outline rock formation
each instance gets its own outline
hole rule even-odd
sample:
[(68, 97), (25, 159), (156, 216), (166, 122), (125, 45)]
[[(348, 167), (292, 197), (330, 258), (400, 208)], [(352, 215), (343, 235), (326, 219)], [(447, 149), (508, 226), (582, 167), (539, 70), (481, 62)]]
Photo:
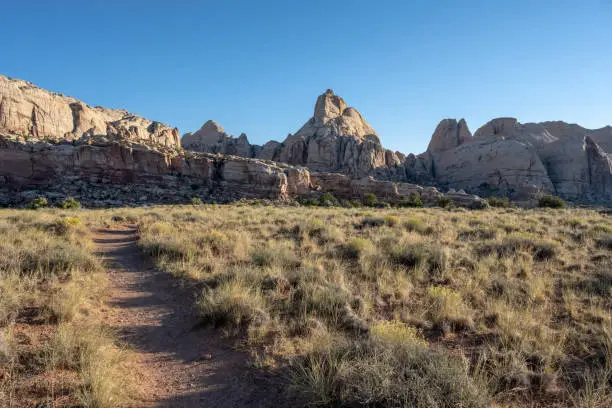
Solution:
[[(434, 202), (443, 194), (433, 187), (419, 187), (418, 183), (450, 191), (445, 195), (459, 205), (481, 208), (483, 201), (473, 194), (507, 196), (517, 199), (531, 199), (538, 194), (552, 193), (573, 201), (612, 204), (612, 126), (591, 130), (565, 122), (521, 123), (515, 118), (498, 118), (487, 123), (472, 135), (465, 120), (445, 119), (436, 127), (426, 153), (406, 155), (383, 148), (379, 136), (357, 111), (330, 90), (318, 97), (313, 116), (295, 134), (291, 134), (281, 143), (272, 141), (260, 146), (250, 144), (246, 135), (230, 136), (216, 122), (208, 121), (198, 131), (183, 135), (183, 151), (177, 130), (124, 111), (89, 106), (73, 98), (43, 90), (27, 82), (0, 76), (0, 204), (24, 203), (30, 196), (43, 192), (51, 198), (74, 194), (92, 205), (111, 205), (115, 203), (184, 202), (194, 195), (208, 200), (226, 201), (244, 197), (282, 199), (304, 197), (330, 192), (340, 198), (359, 199), (369, 192), (393, 203), (418, 192), (428, 202)], [(451, 189), (464, 189), (470, 193), (456, 192)]]
[(183, 135), (182, 140), (182, 146), (186, 149), (199, 152), (216, 153), (227, 155), (233, 155), (243, 157), (254, 157), (261, 147), (249, 143), (246, 134), (242, 134), (237, 138), (226, 133), (220, 125), (210, 119), (198, 131)]
[[(228, 135), (215, 123), (209, 120), (199, 131), (184, 136), (185, 145), (191, 149), (209, 151), (205, 153), (182, 149), (177, 130), (126, 112), (98, 107), (93, 108), (75, 99), (43, 90), (27, 82), (0, 77), (0, 205), (22, 205), (38, 195), (45, 195), (52, 203), (73, 195), (88, 206), (142, 205), (152, 203), (187, 203), (193, 196), (209, 201), (227, 202), (244, 198), (264, 198), (278, 200), (305, 197), (316, 197), (328, 191), (348, 199), (360, 199), (370, 191), (393, 203), (414, 193), (422, 193), (426, 202), (433, 202), (442, 195), (434, 188), (424, 188), (410, 184), (376, 180), (370, 177), (356, 179), (342, 174), (311, 174), (309, 169), (272, 161), (279, 160), (286, 146), (277, 142), (270, 142), (261, 147), (250, 145), (245, 134), (236, 139)], [(400, 163), (396, 155), (381, 148), (378, 138), (357, 112), (345, 106), (341, 98), (328, 93), (318, 101), (313, 119), (298, 136), (313, 140), (313, 144), (342, 137), (355, 141), (354, 149), (361, 154), (370, 139), (382, 159)], [(483, 201), (477, 197), (456, 199), (458, 205), (478, 207)], [(308, 151), (304, 163), (309, 163), (315, 158), (308, 159)], [(352, 165), (351, 159), (344, 164)]]
[(612, 203), (610, 175), (607, 169), (609, 156), (601, 146), (612, 145), (612, 127), (590, 130), (562, 122), (549, 122), (520, 124), (516, 118), (498, 118), (492, 120), (477, 130), (472, 139), (464, 122), (445, 119), (438, 125), (426, 152), (417, 156), (409, 155), (404, 162), (406, 180), (415, 182), (435, 185), (445, 188), (460, 188), (482, 195), (510, 196), (515, 199), (528, 199), (543, 193), (551, 193), (573, 201), (600, 203)]
[(439, 124), (435, 130), (427, 150), (430, 152), (436, 152), (445, 151), (459, 146), (472, 140), (472, 135), (464, 119), (461, 119), (458, 123), (456, 119), (444, 119)]
[(136, 142), (171, 148), (180, 148), (180, 141), (178, 131), (160, 123), (147, 120), (141, 117), (122, 110), (116, 110), (99, 107), (91, 107), (76, 99), (44, 90), (22, 80), (13, 79), (0, 75), (0, 129), (9, 134), (18, 135), (25, 138), (54, 141), (67, 140), (71, 141), (91, 137), (103, 137), (113, 139), (127, 139)]
[(333, 172), (337, 171), (360, 177), (368, 175), (378, 167), (393, 167), (400, 166), (401, 162), (396, 153), (384, 149), (377, 134), (356, 109), (349, 107), (341, 97), (334, 94), (332, 90), (328, 90), (319, 96), (315, 105), (313, 117), (306, 122), (298, 132), (291, 134), (281, 143), (273, 141), (267, 143), (263, 146), (249, 145), (246, 136), (241, 140), (228, 135), (216, 123), (209, 121), (197, 132), (184, 134), (182, 142), (185, 149), (203, 152), (228, 154), (272, 160), (294, 165), (305, 166), (315, 171)]

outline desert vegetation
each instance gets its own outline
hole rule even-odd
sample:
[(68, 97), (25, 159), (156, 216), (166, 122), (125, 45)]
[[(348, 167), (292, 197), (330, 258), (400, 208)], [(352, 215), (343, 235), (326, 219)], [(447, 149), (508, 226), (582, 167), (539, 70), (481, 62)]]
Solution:
[(238, 205), (228, 206), (207, 205), (127, 211), (123, 214), (139, 224), (141, 249), (155, 259), (157, 266), (201, 290), (197, 304), (204, 322), (214, 325), (239, 345), (251, 351), (256, 367), (289, 367), (293, 390), (315, 405), (420, 406), (437, 407), (502, 405), (578, 406), (603, 407), (611, 402), (612, 360), (612, 322), (611, 318), (612, 256), (610, 249), (612, 221), (593, 210), (567, 209), (525, 210), (501, 207), (482, 211), (430, 208), (391, 209), (283, 207)]
[(358, 203), (336, 203), (330, 196), (312, 206), (277, 206), (255, 201), (226, 205), (194, 203), (182, 206), (103, 210), (45, 209), (34, 211), (5, 211), (0, 218), (1, 245), (0, 320), (2, 335), (0, 345), (0, 393), (11, 398), (54, 399), (89, 406), (117, 406), (127, 397), (117, 381), (131, 377), (125, 370), (125, 352), (99, 323), (95, 313), (104, 307), (104, 275), (86, 234), (93, 228), (133, 225), (138, 227), (140, 248), (156, 265), (199, 294), (194, 302), (203, 323), (214, 326), (233, 346), (250, 352), (253, 368), (288, 373), (291, 393), (312, 406), (479, 407), (518, 406), (607, 407), (612, 401), (612, 224), (607, 213), (575, 208), (544, 208), (528, 210), (510, 207), (504, 202), (480, 212), (456, 208), (420, 208), (415, 197), (401, 207), (381, 209), (374, 198), (367, 208)]
[[(125, 370), (125, 353), (116, 343), (113, 334), (102, 326), (98, 316), (104, 296), (106, 279), (102, 266), (93, 253), (87, 230), (76, 212), (3, 210), (0, 214), (0, 407), (51, 406), (115, 407), (125, 401), (129, 376)], [(44, 207), (47, 201), (39, 199), (36, 208)]]

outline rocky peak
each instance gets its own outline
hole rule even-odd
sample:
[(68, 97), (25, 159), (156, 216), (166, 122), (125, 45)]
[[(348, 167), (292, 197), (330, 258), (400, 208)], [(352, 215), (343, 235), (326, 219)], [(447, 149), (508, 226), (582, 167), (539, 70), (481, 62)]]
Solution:
[(316, 103), (313, 118), (314, 124), (318, 126), (325, 125), (330, 120), (342, 115), (347, 107), (346, 103), (341, 97), (334, 94), (333, 90), (328, 89), (325, 93), (319, 96)]
[(428, 147), (427, 151), (432, 152), (436, 152), (448, 150), (456, 147), (467, 142), (471, 141), (473, 137), (469, 129), (465, 120), (461, 119), (458, 123), (456, 119), (444, 119), (439, 123), (434, 132)]
[(212, 120), (207, 120), (198, 131), (185, 134), (182, 139), (183, 147), (187, 149), (192, 149), (195, 147), (205, 145), (212, 145), (218, 143), (221, 139), (230, 137), (219, 124)]

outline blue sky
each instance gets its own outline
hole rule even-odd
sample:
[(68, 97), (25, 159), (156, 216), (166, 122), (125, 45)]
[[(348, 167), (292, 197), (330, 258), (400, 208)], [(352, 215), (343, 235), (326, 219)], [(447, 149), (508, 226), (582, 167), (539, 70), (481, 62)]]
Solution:
[(466, 118), (472, 132), (493, 117), (513, 116), (524, 122), (564, 119), (591, 128), (612, 124), (612, 0), (554, 1), (543, 0), (485, 1), (255, 1), (41, 1), (5, 2), (0, 7), (2, 44), (0, 74), (28, 80), (42, 87), (79, 98), (89, 104), (120, 108), (179, 127), (181, 133), (198, 129), (207, 119), (215, 119), (231, 134), (247, 133), (252, 143), (283, 139), (290, 132), (295, 132), (312, 115), (315, 98), (329, 87), (360, 111), (380, 135), (384, 146), (407, 153), (423, 152), (438, 121), (447, 117)]

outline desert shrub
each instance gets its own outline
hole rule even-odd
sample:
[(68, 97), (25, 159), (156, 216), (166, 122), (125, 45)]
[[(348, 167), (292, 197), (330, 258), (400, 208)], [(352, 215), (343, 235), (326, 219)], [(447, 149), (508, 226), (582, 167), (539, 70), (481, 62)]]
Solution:
[(404, 225), (407, 230), (412, 232), (413, 231), (422, 234), (427, 233), (428, 229), (427, 225), (420, 219), (416, 218), (410, 218), (405, 221)]
[(459, 240), (489, 240), (494, 239), (497, 235), (497, 230), (494, 228), (483, 226), (471, 229), (467, 229), (459, 231), (458, 236)]
[(510, 204), (509, 198), (505, 197), (501, 198), (497, 197), (491, 197), (487, 198), (487, 200), (488, 204), (492, 207), (502, 208), (506, 208), (511, 207), (511, 202)]
[(198, 197), (194, 197), (190, 199), (190, 204), (195, 206), (199, 206), (203, 204), (203, 201)]
[(560, 198), (556, 196), (550, 195), (545, 195), (540, 198), (538, 202), (538, 206), (544, 208), (562, 208), (566, 206), (566, 203)]
[(410, 268), (414, 268), (424, 264), (428, 260), (429, 254), (426, 246), (422, 244), (414, 244), (408, 245), (396, 244), (390, 248), (389, 254), (390, 260), (394, 263)]
[(375, 194), (371, 193), (368, 193), (364, 195), (363, 202), (364, 205), (369, 207), (373, 207), (375, 206), (377, 202), (377, 198)]
[(540, 261), (554, 258), (560, 252), (560, 245), (554, 241), (544, 239), (540, 239), (529, 234), (520, 233), (517, 233), (506, 236), (501, 242), (491, 242), (481, 245), (480, 250), (481, 254), (486, 255), (495, 253), (499, 256), (512, 256), (521, 251), (531, 252), (535, 259)]
[(325, 192), (319, 199), (319, 205), (329, 207), (335, 206), (339, 206), (340, 205), (339, 201), (335, 198), (333, 194), (329, 192)]
[(69, 196), (59, 204), (62, 209), (77, 209), (81, 208), (81, 203), (73, 197)]
[(334, 342), (329, 346), (315, 351), (294, 365), (293, 376), (293, 389), (308, 399), (314, 406), (351, 406), (444, 408), (459, 407), (486, 407), (488, 402), (486, 394), (479, 391), (469, 376), (466, 365), (459, 359), (451, 357), (443, 352), (426, 347), (422, 341), (408, 330), (401, 329), (402, 334), (395, 336), (398, 330), (393, 330), (390, 336), (387, 330), (376, 330), (382, 337), (376, 334), (371, 338), (351, 345), (341, 342)]
[(304, 199), (298, 202), (302, 205), (305, 206), (311, 206), (315, 207), (319, 205), (319, 201), (313, 198), (308, 198), (310, 199)]
[(404, 198), (399, 202), (399, 206), (401, 207), (412, 208), (418, 208), (423, 207), (423, 203), (420, 194), (416, 193), (413, 193), (410, 198)]
[(442, 208), (448, 208), (452, 206), (452, 201), (450, 198), (446, 197), (439, 197), (437, 201), (437, 205)]
[(53, 230), (56, 234), (60, 235), (64, 235), (82, 225), (81, 219), (74, 217), (62, 217), (54, 222), (51, 226), (51, 230)]
[(363, 227), (379, 227), (385, 225), (385, 219), (380, 217), (375, 217), (367, 216), (362, 220), (361, 225)]
[(234, 333), (248, 329), (249, 325), (254, 324), (261, 324), (269, 318), (266, 309), (265, 300), (259, 288), (252, 286), (241, 277), (237, 276), (224, 281), (216, 289), (205, 289), (198, 301), (198, 306), (200, 314), (205, 322), (213, 324), (217, 326), (226, 326)]
[(391, 207), (390, 203), (381, 201), (377, 201), (374, 205), (375, 208), (389, 208)]
[(612, 233), (606, 233), (604, 234), (603, 234), (597, 238), (596, 239), (596, 243), (599, 248), (607, 249), (612, 251)]
[(42, 196), (36, 198), (31, 201), (28, 207), (35, 210), (38, 209), (43, 208), (48, 206), (48, 202), (46, 198)]
[(400, 221), (398, 217), (389, 215), (384, 217), (384, 224), (391, 227), (397, 225), (399, 222)]
[(465, 305), (460, 294), (450, 288), (441, 286), (431, 286), (427, 288), (426, 297), (426, 301), (428, 304), (427, 311), (429, 317), (435, 324), (443, 321), (448, 321), (469, 320), (469, 310)]
[(344, 257), (351, 259), (356, 259), (360, 257), (373, 249), (373, 244), (369, 240), (362, 238), (354, 238), (344, 245), (340, 246), (340, 254)]

